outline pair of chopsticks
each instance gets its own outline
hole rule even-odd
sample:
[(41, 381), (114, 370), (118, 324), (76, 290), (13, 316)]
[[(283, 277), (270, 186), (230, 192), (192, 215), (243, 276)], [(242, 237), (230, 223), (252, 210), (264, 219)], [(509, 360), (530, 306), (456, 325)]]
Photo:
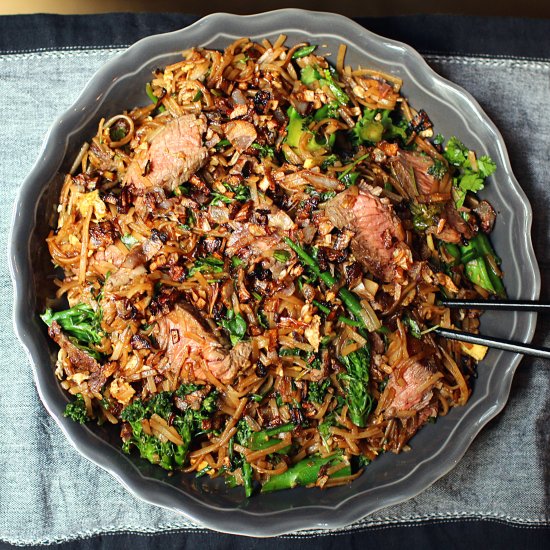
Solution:
[[(523, 343), (500, 338), (473, 334), (438, 327), (432, 332), (440, 336), (469, 343), (482, 345), (503, 350), (545, 358), (550, 358), (550, 349), (531, 345)], [(526, 301), (496, 300), (487, 301), (479, 300), (444, 300), (439, 303), (445, 307), (454, 308), (488, 310), (507, 311), (534, 312), (539, 312), (550, 311), (550, 303)]]

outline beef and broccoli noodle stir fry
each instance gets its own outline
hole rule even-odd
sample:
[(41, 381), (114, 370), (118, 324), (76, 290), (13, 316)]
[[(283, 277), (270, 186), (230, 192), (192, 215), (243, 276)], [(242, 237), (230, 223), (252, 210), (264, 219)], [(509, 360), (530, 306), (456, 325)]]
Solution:
[(505, 294), (498, 260), (488, 238), (496, 218), (491, 204), (475, 196), (496, 166), (487, 156), (478, 157), (457, 139), (435, 135), (428, 113), (415, 110), (400, 93), (401, 80), (377, 70), (345, 66), (342, 46), (332, 66), (312, 44), (285, 45), (284, 35), (275, 42), (239, 39), (222, 52), (199, 48), (184, 51), (182, 60), (154, 73), (146, 88), (151, 103), (100, 121), (96, 136), (83, 146), (60, 192), (57, 228), (46, 238), (53, 262), (63, 270), (56, 298), (66, 297), (70, 309), (54, 312), (48, 308), (43, 317), (59, 350), (56, 373), (62, 385), (74, 398), (64, 413), (80, 423), (93, 419), (118, 426), (124, 452), (134, 453), (166, 469), (224, 478), (230, 485), (243, 486), (246, 496), (300, 485), (326, 487), (351, 482), (380, 452), (408, 450), (407, 442), (422, 425), (467, 402), (476, 361), (484, 358), (485, 348), (437, 338), (429, 329), (437, 325), (477, 332), (480, 312), (451, 311), (437, 303), (442, 297), (475, 298)]

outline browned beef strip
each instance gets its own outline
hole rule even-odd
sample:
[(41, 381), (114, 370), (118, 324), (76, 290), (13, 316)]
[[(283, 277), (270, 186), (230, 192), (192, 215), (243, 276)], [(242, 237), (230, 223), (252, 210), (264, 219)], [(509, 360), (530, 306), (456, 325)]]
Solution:
[(326, 213), (332, 224), (341, 229), (346, 228), (356, 232), (351, 242), (352, 251), (356, 258), (360, 261), (376, 276), (385, 281), (391, 281), (395, 273), (395, 263), (393, 257), (396, 243), (404, 240), (405, 235), (400, 220), (395, 215), (390, 205), (384, 204), (380, 198), (365, 190), (360, 191), (355, 187), (351, 187), (337, 195), (327, 203)]
[(63, 332), (60, 325), (54, 320), (48, 330), (49, 335), (67, 354), (68, 359), (76, 372), (86, 372), (90, 373), (89, 384), (90, 389), (94, 392), (99, 392), (105, 382), (105, 378), (102, 371), (102, 366), (94, 358), (71, 342), (69, 338)]
[(152, 140), (148, 151), (138, 154), (129, 167), (125, 179), (125, 185), (131, 185), (137, 190), (142, 192), (152, 188), (163, 189), (167, 191), (172, 191), (181, 184), (189, 180), (192, 174), (202, 167), (208, 158), (208, 151), (203, 142), (202, 136), (206, 130), (206, 121), (191, 114), (187, 114), (170, 121)]
[(398, 411), (417, 410), (421, 410), (427, 406), (432, 396), (433, 385), (427, 388), (422, 388), (434, 373), (430, 368), (424, 365), (419, 361), (413, 361), (410, 365), (405, 362), (403, 367), (398, 367), (392, 374), (388, 382), (388, 389), (394, 391), (394, 395), (390, 405), (386, 407), (385, 416), (390, 417), (394, 416)]
[(430, 195), (439, 191), (439, 181), (434, 177), (428, 173), (429, 168), (433, 165), (434, 161), (430, 156), (421, 154), (417, 152), (407, 151), (400, 150), (397, 156), (392, 158), (390, 165), (394, 176), (405, 190), (411, 198), (418, 194), (425, 195)]
[(224, 348), (208, 328), (201, 320), (199, 314), (194, 312), (189, 305), (178, 304), (172, 311), (158, 321), (155, 337), (161, 349), (165, 351), (168, 357), (171, 369), (175, 372), (190, 372), (189, 381), (193, 379), (207, 381), (206, 368), (215, 377), (225, 383), (230, 383), (246, 362), (243, 358), (245, 349), (238, 344), (231, 352)]

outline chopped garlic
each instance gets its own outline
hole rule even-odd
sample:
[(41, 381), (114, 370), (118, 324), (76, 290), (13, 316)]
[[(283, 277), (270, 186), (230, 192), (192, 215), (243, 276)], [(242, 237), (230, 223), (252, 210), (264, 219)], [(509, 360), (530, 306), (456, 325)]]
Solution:
[(314, 315), (310, 325), (305, 329), (304, 334), (309, 343), (312, 345), (316, 352), (318, 351), (320, 343), (320, 325), (321, 321), (320, 316)]

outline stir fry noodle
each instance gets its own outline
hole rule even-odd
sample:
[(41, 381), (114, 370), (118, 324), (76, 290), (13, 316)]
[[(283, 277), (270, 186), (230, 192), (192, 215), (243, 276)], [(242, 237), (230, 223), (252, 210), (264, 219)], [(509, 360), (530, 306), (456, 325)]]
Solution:
[(162, 468), (224, 478), (229, 485), (243, 487), (246, 495), (300, 486), (330, 487), (351, 482), (381, 453), (408, 450), (408, 442), (420, 427), (468, 401), (476, 362), (484, 357), (485, 348), (436, 338), (429, 328), (439, 326), (477, 332), (480, 312), (451, 311), (437, 303), (443, 296), (467, 299), (505, 295), (500, 264), (488, 238), (496, 218), (492, 205), (476, 196), (496, 167), (488, 156), (477, 156), (456, 138), (436, 135), (427, 112), (412, 107), (401, 93), (401, 79), (376, 69), (346, 66), (343, 45), (332, 66), (317, 46), (303, 43), (288, 46), (283, 35), (273, 43), (241, 38), (222, 51), (194, 48), (184, 52), (181, 61), (155, 71), (145, 89), (151, 102), (99, 121), (97, 133), (80, 151), (60, 192), (57, 226), (46, 239), (53, 263), (60, 268), (57, 297), (68, 300), (68, 309), (43, 313), (51, 337), (59, 346), (56, 374), (73, 399), (64, 414), (82, 423), (93, 419), (117, 426), (124, 452), (137, 454)]

